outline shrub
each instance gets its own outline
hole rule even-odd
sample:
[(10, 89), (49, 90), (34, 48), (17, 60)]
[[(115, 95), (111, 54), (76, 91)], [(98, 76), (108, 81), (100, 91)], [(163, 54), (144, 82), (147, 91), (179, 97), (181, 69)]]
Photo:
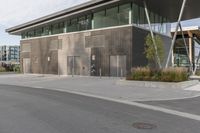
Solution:
[(5, 68), (0, 66), (0, 72), (6, 72), (6, 69)]
[(196, 73), (197, 76), (200, 76), (200, 70), (197, 70)]
[(151, 75), (151, 71), (150, 68), (146, 67), (140, 67), (136, 68), (133, 68), (132, 71), (132, 78), (135, 80), (150, 80)]
[(13, 70), (15, 72), (20, 73), (21, 72), (20, 65), (14, 65)]
[(168, 82), (179, 82), (188, 80), (188, 72), (186, 68), (166, 68), (168, 69), (163, 69), (161, 73), (161, 81)]
[(170, 68), (158, 70), (156, 69), (151, 69), (147, 67), (139, 67), (137, 68), (133, 68), (132, 71), (132, 77), (128, 77), (127, 80), (132, 80), (149, 81), (155, 81), (172, 82), (176, 82), (187, 81), (189, 77), (188, 70), (185, 68)]
[(157, 69), (153, 70), (152, 68), (151, 73), (152, 73), (151, 76), (151, 80), (154, 81), (160, 81), (161, 79), (161, 70), (155, 70)]

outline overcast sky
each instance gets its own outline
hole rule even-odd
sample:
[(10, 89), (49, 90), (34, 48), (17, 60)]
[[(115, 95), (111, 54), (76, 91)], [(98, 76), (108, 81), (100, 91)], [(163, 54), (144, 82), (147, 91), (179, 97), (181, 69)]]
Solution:
[[(10, 27), (15, 26), (22, 23), (35, 19), (54, 12), (59, 11), (78, 4), (88, 1), (89, 0), (2, 0), (0, 6), (0, 45), (10, 45), (19, 44), (20, 37), (16, 36), (12, 36), (5, 33), (5, 29)], [(186, 25), (200, 25), (200, 20), (196, 20), (196, 21), (187, 22)]]
[(6, 33), (5, 34), (5, 29), (9, 28), (28, 21), (41, 17), (48, 14), (56, 12), (81, 3), (88, 1), (89, 0), (2, 0), (0, 6), (0, 45), (10, 45), (19, 44), (20, 37), (16, 36), (11, 36)]

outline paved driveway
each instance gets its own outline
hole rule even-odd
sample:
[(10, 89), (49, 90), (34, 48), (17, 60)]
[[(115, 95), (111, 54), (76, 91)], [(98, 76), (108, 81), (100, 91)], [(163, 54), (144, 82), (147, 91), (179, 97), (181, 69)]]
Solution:
[[(56, 91), (42, 89), (38, 89), (26, 87), (21, 87), (4, 85), (0, 85), (0, 133), (199, 133), (200, 129), (200, 121), (196, 120), (169, 114), (158, 111), (147, 109), (142, 108), (135, 106), (131, 106), (119, 103), (103, 100), (67, 93)], [(145, 126), (141, 126), (140, 122), (145, 124)], [(147, 129), (139, 129), (143, 127)]]
[(97, 77), (73, 77), (75, 78), (69, 77), (49, 76), (27, 75), (1, 75), (0, 78), (0, 84), (12, 85), (25, 86), (37, 88), (46, 88), (54, 90), (67, 91), (82, 93), (83, 93), (105, 97), (129, 101), (145, 101), (166, 100), (179, 99), (190, 98), (200, 96), (200, 92), (195, 90), (194, 88), (200, 88), (200, 85), (193, 87), (185, 89), (181, 89), (179, 88), (175, 89), (167, 88), (169, 89), (153, 88), (148, 88), (132, 86), (121, 85), (115, 84), (121, 79), (119, 78), (101, 78), (101, 79)]
[[(12, 126), (12, 118), (18, 115), (25, 118), (23, 122), (17, 124), (16, 129), (22, 127), (30, 117), (30, 119), (41, 118), (41, 121), (45, 121), (51, 127), (47, 127), (38, 121), (32, 122), (33, 126), (38, 127), (38, 131), (56, 132), (64, 132), (69, 130), (69, 128), (76, 132), (89, 132), (94, 130), (87, 129), (85, 124), (81, 128), (81, 124), (89, 120), (84, 116), (92, 116), (90, 120), (91, 120), (89, 125), (96, 126), (92, 124), (97, 120), (103, 119), (99, 124), (109, 121), (115, 124), (105, 123), (112, 127), (111, 129), (103, 124), (98, 126), (98, 131), (103, 132), (102, 128), (106, 128), (105, 132), (127, 132), (144, 133), (148, 132), (157, 133), (199, 133), (200, 117), (199, 113), (200, 109), (199, 103), (200, 87), (199, 85), (184, 89), (179, 88), (175, 89), (145, 88), (122, 85), (116, 83), (121, 79), (117, 78), (102, 78), (102, 79), (94, 77), (69, 77), (49, 76), (27, 75), (11, 75), (0, 75), (0, 109), (5, 111), (5, 113), (0, 112), (0, 116), (6, 116), (7, 118), (2, 117), (0, 120), (0, 130), (6, 127), (6, 122), (11, 123), (10, 128), (4, 130), (5, 132), (13, 133), (9, 130), (12, 129), (18, 121), (14, 121)], [(154, 130), (136, 130), (131, 127), (132, 122), (145, 122), (154, 124), (158, 127)], [(22, 114), (16, 114), (8, 111), (13, 106), (13, 110), (20, 109), (17, 113), (22, 112)], [(81, 108), (88, 109), (85, 113), (91, 113), (94, 115), (84, 115), (79, 111), (83, 109)], [(22, 116), (27, 112), (36, 115), (32, 118), (32, 115)], [(58, 97), (61, 101), (66, 98), (63, 105), (57, 99)], [(82, 129), (80, 131), (73, 126), (75, 124)], [(63, 125), (64, 122), (72, 125), (68, 127)], [(70, 113), (65, 112), (69, 108), (73, 108)], [(72, 117), (62, 119), (62, 116), (70, 116), (74, 116)], [(99, 98), (103, 100), (106, 104), (102, 104)], [(57, 110), (57, 108), (61, 108), (64, 106), (63, 110)], [(81, 117), (81, 122), (75, 119)], [(44, 126), (44, 129), (38, 125), (38, 123)], [(52, 129), (52, 125), (56, 125), (55, 129)], [(15, 106), (19, 104), (20, 106), (16, 109)], [(34, 98), (34, 102), (28, 100)], [(61, 131), (57, 131), (57, 127), (62, 130)], [(52, 100), (57, 100), (51, 104)], [(11, 101), (11, 105), (6, 106)], [(102, 110), (105, 106), (107, 110)], [(27, 125), (27, 129), (32, 128)], [(50, 121), (57, 120), (55, 123)], [(51, 101), (48, 104), (47, 99)], [(67, 92), (69, 93), (63, 93), (62, 91)], [(116, 113), (116, 116), (111, 116)], [(109, 120), (104, 120), (108, 117)], [(1, 119), (4, 125), (1, 124)], [(18, 101), (19, 99), (19, 103), (14, 103)], [(8, 119), (7, 122), (3, 120)], [(69, 119), (73, 120), (71, 123)], [(22, 133), (28, 131), (24, 130)], [(13, 86), (7, 86), (9, 85), (15, 85)], [(58, 91), (52, 91), (54, 90), (60, 90)], [(67, 102), (73, 100), (73, 102)], [(174, 100), (176, 99), (182, 99), (180, 100)]]

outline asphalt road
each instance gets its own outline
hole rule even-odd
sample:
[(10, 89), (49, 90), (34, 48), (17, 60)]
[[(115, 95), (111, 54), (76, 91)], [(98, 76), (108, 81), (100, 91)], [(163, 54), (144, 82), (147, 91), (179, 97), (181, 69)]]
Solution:
[[(0, 85), (0, 133), (199, 133), (200, 129), (200, 122), (193, 120), (180, 117), (159, 112), (126, 105), (82, 96), (61, 92), (49, 90), (38, 89), (23, 87)], [(145, 123), (154, 125), (152, 129), (138, 129), (133, 127), (134, 123)]]
[(191, 113), (196, 115), (200, 115), (200, 97), (196, 97), (196, 98), (183, 99), (177, 100), (172, 100), (160, 101), (156, 101), (140, 102), (142, 103), (150, 105), (157, 106), (173, 110), (177, 110), (178, 111)]

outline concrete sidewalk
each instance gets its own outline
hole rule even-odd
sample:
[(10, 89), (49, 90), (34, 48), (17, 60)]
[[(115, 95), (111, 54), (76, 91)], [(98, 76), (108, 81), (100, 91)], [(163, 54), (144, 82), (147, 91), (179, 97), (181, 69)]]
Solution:
[(24, 75), (20, 74), (16, 75), (15, 74), (11, 75), (1, 75), (0, 78), (0, 84), (10, 85), (23, 86), (31, 87), (36, 88), (42, 88), (62, 91), (79, 93), (92, 95), (104, 97), (111, 98), (119, 100), (134, 101), (144, 101), (169, 100), (180, 99), (191, 98), (200, 96), (200, 91), (196, 91), (199, 87), (200, 89), (200, 83), (199, 85), (184, 89), (176, 88), (178, 89), (166, 88), (168, 89), (154, 88), (150, 88), (122, 85), (118, 85), (117, 82), (121, 79), (119, 78), (108, 78), (88, 77), (62, 77), (51, 75), (46, 76), (38, 75)]

